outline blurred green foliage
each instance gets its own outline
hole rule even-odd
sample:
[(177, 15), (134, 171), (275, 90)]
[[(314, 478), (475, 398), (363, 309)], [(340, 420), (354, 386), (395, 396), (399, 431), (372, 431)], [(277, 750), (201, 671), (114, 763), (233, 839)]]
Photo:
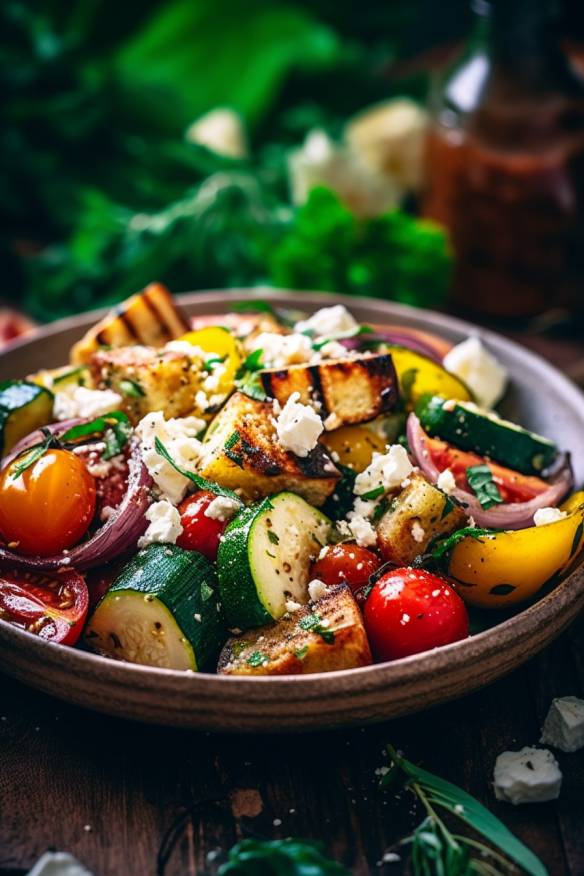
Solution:
[[(153, 279), (165, 280), (174, 290), (266, 282), (382, 295), (425, 304), (439, 301), (444, 292), (448, 266), (444, 240), (437, 231), (401, 213), (359, 224), (331, 194), (319, 193), (297, 212), (290, 207), (285, 168), (288, 148), (299, 144), (308, 130), (318, 124), (335, 133), (354, 111), (391, 93), (379, 70), (394, 58), (408, 24), (415, 20), (418, 4), (373, 3), (368, 15), (360, 15), (349, 2), (234, 0), (220, 4), (207, 0), (144, 0), (142, 4), (92, 0), (30, 3), (10, 0), (0, 4), (0, 86), (2, 122), (0, 129), (0, 246), (4, 298), (22, 298), (29, 312), (44, 320), (121, 298)], [(185, 141), (184, 130), (195, 117), (221, 104), (242, 112), (250, 134), (250, 160), (234, 162)], [(419, 80), (409, 84), (421, 93)]]

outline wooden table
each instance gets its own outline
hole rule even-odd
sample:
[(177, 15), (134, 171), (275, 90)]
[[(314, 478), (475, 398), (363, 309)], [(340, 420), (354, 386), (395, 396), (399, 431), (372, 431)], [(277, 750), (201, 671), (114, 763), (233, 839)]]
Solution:
[[(385, 850), (422, 819), (408, 797), (397, 800), (392, 793), (378, 791), (375, 770), (384, 764), (384, 744), (391, 741), (411, 759), (461, 785), (487, 805), (544, 860), (552, 876), (584, 874), (584, 752), (558, 756), (565, 780), (558, 803), (516, 807), (495, 802), (491, 786), (494, 759), (502, 751), (538, 742), (541, 723), (553, 696), (572, 695), (584, 697), (584, 616), (555, 643), (528, 664), (497, 683), (465, 699), (419, 715), (361, 730), (298, 736), (234, 737), (192, 733), (131, 724), (67, 706), (0, 676), (0, 876), (21, 876), (48, 847), (71, 851), (98, 876), (155, 876), (158, 854), (167, 832), (176, 826), (176, 843), (164, 871), (165, 876), (191, 876), (213, 871), (211, 860), (241, 837), (279, 838), (292, 835), (323, 840), (331, 856), (345, 863), (352, 873), (397, 876), (406, 869), (400, 864), (377, 865)], [(577, 377), (583, 371), (584, 345), (579, 338), (550, 338), (541, 334), (520, 337)]]

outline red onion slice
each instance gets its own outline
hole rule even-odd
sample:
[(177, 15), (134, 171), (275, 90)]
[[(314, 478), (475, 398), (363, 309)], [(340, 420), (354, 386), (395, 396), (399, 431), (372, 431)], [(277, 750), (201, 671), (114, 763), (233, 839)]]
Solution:
[[(118, 556), (135, 545), (148, 526), (144, 514), (150, 503), (150, 491), (152, 480), (143, 462), (139, 443), (133, 442), (130, 446), (129, 471), (127, 491), (121, 503), (91, 538), (58, 555), (47, 557), (25, 556), (0, 546), (0, 567), (7, 567), (33, 572), (42, 572), (72, 569), (83, 571), (102, 564)], [(4, 466), (17, 455), (42, 440), (43, 436), (39, 430), (22, 439), (3, 461)], [(46, 427), (56, 436), (84, 420), (70, 420)]]
[(352, 337), (343, 339), (339, 341), (346, 349), (351, 351), (360, 350), (364, 344), (375, 343), (384, 343), (396, 346), (404, 347), (413, 351), (421, 354), (439, 364), (442, 364), (442, 356), (439, 351), (424, 340), (413, 335), (407, 332), (400, 332), (398, 328), (397, 330), (381, 330)]
[[(489, 509), (483, 509), (475, 495), (459, 488), (455, 489), (451, 494), (461, 505), (467, 514), (481, 527), (514, 530), (533, 526), (533, 515), (539, 508), (557, 505), (573, 484), (573, 475), (567, 456), (564, 463), (549, 480), (549, 488), (531, 500), (521, 503), (513, 503), (495, 506)], [(427, 445), (428, 437), (422, 428), (419, 420), (415, 414), (411, 413), (408, 418), (407, 427), (407, 435), (409, 447), (414, 460), (424, 475), (431, 483), (435, 484), (440, 472), (432, 460)]]

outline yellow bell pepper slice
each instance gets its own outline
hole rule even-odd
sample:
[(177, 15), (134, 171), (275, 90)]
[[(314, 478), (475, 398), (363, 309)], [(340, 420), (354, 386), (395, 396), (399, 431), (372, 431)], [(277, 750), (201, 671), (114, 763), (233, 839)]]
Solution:
[(454, 547), (450, 555), (448, 574), (458, 582), (457, 591), (467, 604), (483, 608), (504, 608), (526, 600), (535, 595), (547, 581), (564, 570), (572, 562), (584, 545), (584, 492), (573, 495), (561, 509), (567, 511), (566, 517), (555, 522), (520, 530), (495, 533), (478, 537), (467, 536)]
[(222, 371), (217, 386), (216, 393), (227, 394), (233, 390), (236, 373), (242, 363), (241, 348), (239, 343), (231, 332), (220, 326), (210, 326), (184, 334), (178, 340), (187, 342), (209, 354), (209, 358), (216, 356), (222, 360)]
[(391, 354), (399, 381), (402, 396), (406, 401), (408, 409), (412, 409), (422, 395), (430, 394), (461, 401), (473, 401), (474, 397), (471, 391), (464, 382), (431, 359), (417, 352), (397, 346), (388, 345), (387, 349)]
[(371, 463), (373, 452), (385, 453), (386, 439), (374, 430), (365, 426), (344, 426), (322, 435), (321, 441), (330, 453), (338, 454), (339, 463), (350, 468), (359, 473), (365, 470)]

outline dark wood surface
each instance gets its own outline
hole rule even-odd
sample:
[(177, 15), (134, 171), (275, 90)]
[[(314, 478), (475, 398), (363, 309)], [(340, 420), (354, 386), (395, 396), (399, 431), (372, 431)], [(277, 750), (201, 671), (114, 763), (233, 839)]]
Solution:
[[(515, 807), (495, 802), (491, 784), (494, 760), (501, 751), (538, 742), (540, 727), (552, 697), (566, 695), (584, 696), (584, 620), (582, 616), (565, 634), (531, 662), (504, 679), (471, 696), (418, 715), (363, 730), (295, 736), (221, 736), (169, 730), (127, 723), (77, 709), (36, 693), (0, 675), (0, 876), (21, 876), (48, 847), (71, 851), (98, 876), (156, 876), (158, 855), (168, 832), (174, 830), (176, 842), (163, 871), (166, 876), (191, 876), (214, 872), (211, 859), (243, 836), (275, 838), (290, 836), (317, 838), (355, 874), (397, 875), (406, 870), (401, 864), (379, 865), (383, 853), (422, 818), (409, 797), (378, 791), (376, 770), (384, 764), (384, 743), (391, 742), (412, 759), (466, 788), (489, 807), (542, 858), (552, 876), (584, 876), (584, 752), (558, 756), (565, 780), (558, 803)], [(584, 344), (579, 338), (557, 337), (553, 334), (521, 335), (521, 339), (576, 377), (583, 376)]]

